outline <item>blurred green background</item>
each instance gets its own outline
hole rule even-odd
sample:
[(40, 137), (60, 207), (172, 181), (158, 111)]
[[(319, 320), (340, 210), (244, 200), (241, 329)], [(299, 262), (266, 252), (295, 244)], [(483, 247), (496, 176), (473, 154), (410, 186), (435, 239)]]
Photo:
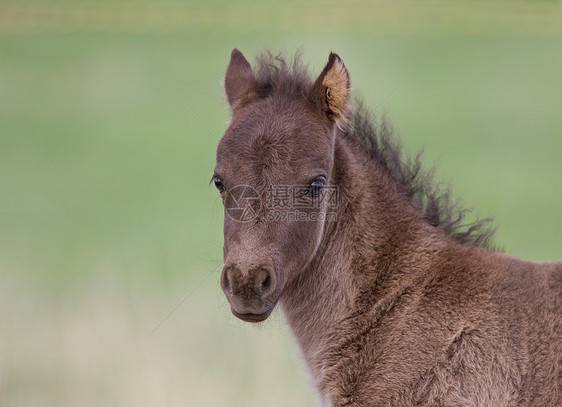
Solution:
[(221, 83), (232, 47), (239, 47), (250, 60), (263, 47), (291, 52), (301, 49), (313, 73), (318, 74), (331, 50), (340, 53), (350, 71), (354, 90), (394, 124), (408, 152), (424, 149), (427, 166), (438, 164), (438, 177), (453, 184), (455, 193), (480, 217), (494, 216), (498, 231), (494, 242), (510, 254), (534, 260), (562, 259), (562, 21), (560, 1), (397, 1), (285, 1), (185, 2), (165, 0), (156, 2), (112, 1), (0, 1), (0, 406), (313, 406), (315, 397), (286, 323), (278, 312), (258, 328), (232, 318), (218, 284), (222, 253), (222, 207), (215, 190), (207, 185), (214, 165), (214, 150), (229, 117)]

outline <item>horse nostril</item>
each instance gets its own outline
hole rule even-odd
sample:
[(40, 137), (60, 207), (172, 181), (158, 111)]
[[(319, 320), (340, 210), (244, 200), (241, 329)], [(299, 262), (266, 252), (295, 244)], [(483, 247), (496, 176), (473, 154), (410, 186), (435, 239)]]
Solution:
[(263, 295), (271, 290), (274, 283), (271, 272), (270, 271), (266, 269), (262, 269), (261, 271), (261, 275), (258, 281), (257, 280), (258, 286), (258, 292), (262, 295)]
[(268, 272), (261, 283), (262, 292), (267, 290), (270, 286), (271, 288), (271, 278)]
[(229, 272), (225, 272), (224, 274), (223, 272), (223, 278), (221, 284), (222, 282), (223, 289), (226, 289), (229, 294), (232, 294), (233, 290), (228, 273)]
[(253, 299), (258, 299), (268, 295), (275, 290), (276, 282), (276, 277), (270, 269), (265, 267), (259, 267), (249, 270), (242, 270), (234, 265), (230, 265), (223, 270), (220, 283), (223, 291), (229, 298), (235, 298), (248, 300)]
[(271, 278), (269, 274), (268, 273), (265, 277), (265, 278), (262, 283), (262, 287), (268, 289), (271, 284)]

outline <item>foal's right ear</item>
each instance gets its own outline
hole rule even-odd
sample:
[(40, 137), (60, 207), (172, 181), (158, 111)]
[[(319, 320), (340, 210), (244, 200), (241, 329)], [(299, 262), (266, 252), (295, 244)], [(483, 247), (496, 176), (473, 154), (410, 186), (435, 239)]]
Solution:
[(315, 105), (319, 106), (321, 110), (330, 122), (334, 123), (337, 127), (342, 128), (346, 126), (351, 109), (350, 96), (351, 90), (349, 74), (341, 58), (336, 53), (330, 53), (328, 62), (310, 90), (310, 99)]
[(246, 104), (257, 96), (256, 87), (257, 85), (255, 77), (250, 64), (239, 50), (235, 48), (232, 50), (230, 62), (226, 73), (224, 82), (225, 92), (229, 103), (233, 111), (237, 108)]

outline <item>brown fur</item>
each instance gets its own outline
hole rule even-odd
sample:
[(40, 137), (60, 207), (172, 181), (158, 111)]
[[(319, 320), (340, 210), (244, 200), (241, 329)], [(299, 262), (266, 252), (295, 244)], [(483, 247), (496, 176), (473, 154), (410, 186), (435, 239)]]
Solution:
[[(233, 113), (231, 122), (218, 147), (215, 180), (224, 200), (235, 186), (250, 185), (265, 201), (268, 185), (306, 186), (321, 176), (338, 189), (337, 221), (293, 221), (268, 219), (272, 208), (262, 205), (256, 218), (243, 223), (224, 215), (224, 267), (220, 282), (236, 317), (253, 322), (265, 320), (279, 301), (311, 372), (322, 406), (513, 406), (562, 407), (562, 263), (531, 263), (486, 248), (491, 234), (482, 222), (459, 229), (462, 212), (452, 205), (447, 191), (436, 191), (416, 160), (403, 159), (384, 125), (376, 131), (362, 109), (350, 113), (350, 80), (342, 60), (333, 53), (318, 79), (313, 83), (299, 64), (287, 65), (283, 59), (261, 56), (255, 73), (240, 51), (234, 50), (224, 84)], [(325, 215), (332, 210), (323, 203), (318, 210)]]

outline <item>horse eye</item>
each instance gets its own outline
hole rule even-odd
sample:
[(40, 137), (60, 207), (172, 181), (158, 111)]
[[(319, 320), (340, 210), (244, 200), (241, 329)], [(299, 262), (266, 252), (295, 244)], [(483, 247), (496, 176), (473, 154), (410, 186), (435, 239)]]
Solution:
[(323, 176), (319, 176), (311, 183), (308, 189), (308, 195), (312, 196), (313, 197), (317, 197), (319, 196), (321, 192), (321, 188), (323, 187), (325, 183), (325, 179)]
[(217, 189), (219, 192), (223, 192), (226, 188), (219, 177), (218, 176), (214, 176), (213, 179), (214, 184)]

